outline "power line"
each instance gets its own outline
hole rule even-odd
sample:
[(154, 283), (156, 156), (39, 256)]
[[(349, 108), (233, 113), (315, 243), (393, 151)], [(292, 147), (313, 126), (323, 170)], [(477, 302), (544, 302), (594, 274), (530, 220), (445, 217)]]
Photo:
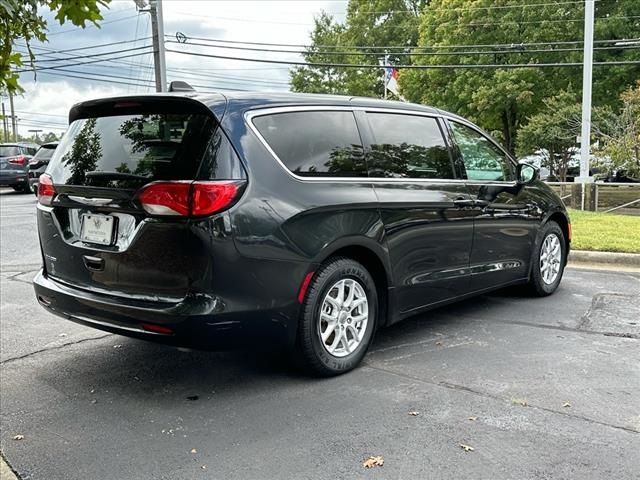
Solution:
[[(424, 69), (452, 69), (457, 68), (461, 69), (472, 68), (531, 68), (554, 67), (572, 67), (583, 66), (582, 62), (544, 63), (497, 64), (467, 64), (427, 65), (381, 65), (369, 64), (321, 63), (297, 61), (275, 60), (265, 59), (236, 57), (206, 54), (197, 52), (183, 52), (167, 49), (167, 52), (171, 52), (186, 55), (231, 60), (243, 61), (260, 63), (281, 64), (314, 67), (349, 68), (374, 68), (378, 69), (385, 68)], [(593, 62), (594, 65), (617, 65), (640, 64), (640, 60), (632, 60), (630, 61), (621, 61)]]
[[(90, 45), (68, 49), (58, 50), (51, 49), (46, 47), (38, 46), (31, 46), (32, 49), (45, 51), (48, 53), (42, 53), (42, 55), (60, 54), (64, 54), (70, 52), (90, 49), (107, 47), (117, 45), (137, 42), (138, 41), (147, 40), (151, 38), (150, 36), (145, 38), (125, 40), (107, 43), (100, 44)], [(23, 48), (27, 48), (26, 44), (18, 44), (17, 46)]]
[(147, 49), (151, 47), (151, 45), (144, 45), (142, 46), (129, 48), (127, 49), (116, 50), (105, 52), (96, 53), (84, 55), (59, 58), (45, 59), (39, 60), (35, 60), (34, 63), (61, 61), (76, 60), (76, 59), (91, 58), (99, 57), (103, 56), (142, 50), (143, 49)]
[[(15, 71), (16, 73), (20, 73), (34, 71), (50, 70), (54, 70), (71, 66), (71, 67), (75, 66), (95, 63), (124, 58), (130, 58), (148, 54), (151, 52), (146, 52), (142, 53), (136, 53), (113, 57), (105, 59), (103, 58), (96, 60), (91, 60), (83, 62), (76, 62), (68, 64), (41, 67), (37, 66), (33, 69), (24, 69)], [(140, 48), (147, 48), (151, 46), (141, 47), (132, 50), (137, 50)], [(70, 60), (68, 59), (56, 59), (59, 60)]]
[[(489, 22), (467, 23), (461, 23), (456, 20), (448, 20), (439, 22), (438, 25), (449, 24), (455, 24), (459, 26), (479, 27), (480, 26), (494, 26), (517, 25), (529, 24), (533, 25), (538, 24), (576, 22), (584, 22), (583, 18), (576, 18), (572, 19), (552, 19), (524, 21), (515, 21), (511, 20), (502, 22)], [(218, 16), (212, 17), (200, 14), (196, 14), (184, 12), (175, 12), (179, 14), (201, 18), (214, 18), (219, 21), (224, 20), (233, 22), (248, 23), (254, 23), (280, 25), (307, 26), (314, 26), (314, 23), (286, 22), (247, 18), (222, 17)], [(597, 20), (630, 19), (640, 18), (640, 16), (611, 16), (609, 17), (601, 17), (595, 19)], [(423, 12), (429, 11), (428, 6)], [(416, 19), (420, 15), (415, 15)]]
[[(383, 56), (390, 53), (383, 51), (366, 52), (350, 51), (318, 51), (273, 49), (257, 47), (244, 47), (233, 45), (215, 45), (204, 43), (193, 42), (185, 43), (170, 40), (166, 42), (182, 45), (201, 46), (211, 48), (216, 48), (277, 53), (300, 54), (300, 55), (313, 54), (331, 56), (360, 55), (372, 55)], [(584, 49), (574, 47), (570, 48), (522, 49), (515, 47), (508, 50), (478, 51), (479, 50), (469, 51), (437, 52), (393, 52), (392, 55), (397, 56), (409, 56), (413, 57), (426, 56), (434, 56), (495, 54), (512, 54), (535, 53), (562, 52), (582, 52)], [(640, 48), (640, 45), (626, 45), (624, 46), (607, 46), (594, 48), (594, 50), (629, 49)], [(412, 47), (407, 47), (407, 50), (412, 49)]]
[(90, 24), (85, 27), (77, 27), (65, 30), (49, 33), (47, 33), (47, 36), (53, 36), (70, 32), (75, 32), (80, 29), (84, 30), (86, 28), (100, 28), (105, 25), (123, 21), (128, 20), (137, 16), (139, 14), (134, 14), (136, 15), (132, 15), (125, 17), (116, 19), (104, 22), (101, 22), (97, 27), (94, 23)]
[(49, 113), (31, 112), (19, 110), (15, 110), (16, 112), (17, 113), (31, 115), (45, 116), (58, 117), (67, 118), (67, 116), (66, 115), (52, 114)]
[(57, 72), (42, 72), (41, 75), (56, 76), (69, 78), (73, 78), (85, 80), (96, 81), (100, 82), (116, 84), (129, 85), (141, 87), (145, 87), (146, 85), (137, 84), (132, 82), (127, 82), (116, 80), (111, 80), (96, 78), (92, 78), (84, 76), (75, 75)]
[[(365, 50), (386, 50), (401, 49), (405, 50), (411, 48), (423, 50), (467, 48), (507, 48), (535, 46), (574, 45), (582, 45), (583, 40), (569, 40), (567, 41), (558, 41), (536, 42), (525, 43), (517, 42), (498, 44), (471, 44), (441, 45), (423, 46), (419, 47), (407, 45), (401, 46), (378, 46), (358, 45), (349, 47)], [(345, 48), (345, 46), (335, 45), (315, 45), (301, 44), (279, 43), (256, 42), (233, 40), (217, 39), (202, 37), (189, 37), (190, 40), (194, 40), (233, 44), (299, 48), (324, 48), (328, 49)], [(624, 41), (639, 41), (640, 38), (632, 39), (595, 40), (593, 44), (603, 44), (614, 43)], [(167, 37), (172, 37), (168, 34)]]

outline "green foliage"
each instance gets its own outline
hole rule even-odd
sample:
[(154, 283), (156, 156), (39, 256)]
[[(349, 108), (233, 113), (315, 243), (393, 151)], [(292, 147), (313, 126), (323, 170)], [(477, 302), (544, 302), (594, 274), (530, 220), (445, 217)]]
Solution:
[(19, 84), (19, 74), (13, 70), (25, 64), (22, 54), (13, 51), (14, 41), (21, 40), (26, 43), (28, 52), (28, 60), (32, 66), (35, 56), (30, 47), (31, 41), (36, 40), (42, 42), (47, 40), (46, 34), (47, 24), (45, 20), (38, 12), (38, 8), (48, 8), (56, 13), (56, 18), (62, 25), (68, 20), (76, 26), (85, 27), (87, 22), (97, 25), (102, 18), (100, 11), (100, 6), (106, 6), (112, 0), (0, 0), (0, 90), (19, 94), (22, 90)]
[[(307, 63), (356, 64), (378, 64), (383, 56), (382, 52), (360, 47), (393, 46), (405, 47), (401, 52), (408, 53), (418, 42), (418, 15), (427, 0), (351, 0), (348, 5), (345, 24), (335, 22), (332, 17), (323, 12), (315, 19), (315, 26), (311, 36), (311, 44), (303, 56)], [(367, 69), (332, 67), (305, 67), (294, 68), (291, 73), (291, 85), (293, 91), (368, 96), (379, 97), (383, 95), (382, 69)], [(391, 63), (406, 63), (408, 56), (395, 56), (391, 53), (390, 58)]]
[(609, 121), (598, 127), (598, 132), (603, 142), (602, 153), (609, 158), (613, 168), (624, 171), (627, 176), (640, 178), (640, 79), (634, 87), (628, 88), (621, 96), (622, 106), (618, 114), (609, 116)]
[(640, 253), (640, 237), (637, 233), (640, 229), (640, 216), (632, 215), (621, 215), (610, 213), (592, 212), (569, 209), (572, 228), (572, 249), (581, 250), (604, 251), (635, 253)]
[(46, 132), (48, 133), (39, 134), (36, 138), (36, 135), (26, 136), (18, 135), (18, 141), (20, 142), (41, 144), (59, 141), (60, 137), (53, 132)]
[(562, 90), (559, 94), (544, 100), (542, 109), (536, 114), (530, 117), (527, 124), (518, 131), (518, 150), (520, 154), (532, 153), (537, 150), (545, 150), (545, 165), (550, 171), (551, 175), (556, 177), (561, 181), (565, 181), (569, 162), (576, 146), (576, 139), (581, 129), (581, 106), (577, 94)]
[(84, 184), (86, 172), (95, 170), (98, 161), (102, 154), (101, 138), (99, 133), (95, 131), (96, 123), (96, 118), (86, 120), (86, 121), (74, 139), (73, 145), (70, 151), (63, 156), (62, 161), (71, 170), (71, 175), (67, 183), (73, 185), (80, 185)]

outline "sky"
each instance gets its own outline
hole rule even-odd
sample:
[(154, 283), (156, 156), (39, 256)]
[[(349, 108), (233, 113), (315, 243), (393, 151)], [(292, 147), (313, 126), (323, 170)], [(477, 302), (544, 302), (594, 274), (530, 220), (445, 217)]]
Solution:
[[(104, 12), (101, 27), (78, 28), (69, 23), (60, 25), (47, 9), (40, 11), (48, 23), (48, 43), (32, 42), (40, 66), (65, 66), (65, 71), (54, 69), (38, 71), (35, 79), (32, 71), (22, 73), (20, 82), (26, 93), (14, 99), (20, 135), (31, 135), (27, 130), (38, 129), (62, 133), (66, 127), (68, 110), (79, 101), (107, 96), (155, 91), (152, 53), (147, 53), (114, 61), (79, 65), (99, 58), (80, 57), (97, 53), (118, 51), (150, 45), (151, 26), (148, 12), (138, 12), (134, 0), (114, 0)], [(174, 42), (178, 31), (187, 37), (187, 44), (166, 43), (167, 49), (249, 58), (275, 58), (289, 61), (302, 59), (298, 54), (223, 49), (190, 45), (194, 42), (204, 43), (192, 37), (231, 41), (297, 44), (308, 44), (315, 16), (324, 10), (340, 21), (344, 20), (348, 0), (318, 1), (314, 0), (294, 1), (209, 1), (163, 0), (164, 29)], [(181, 80), (213, 90), (235, 89), (273, 91), (288, 91), (289, 66), (202, 57), (168, 52), (166, 57), (168, 81)], [(134, 39), (139, 41), (67, 53), (53, 52)], [(151, 47), (109, 55), (122, 57), (151, 51)], [(64, 58), (77, 55), (74, 61), (42, 62), (48, 58)], [(18, 51), (25, 51), (24, 41), (19, 41), (14, 45)], [(93, 79), (71, 78), (85, 76), (91, 71)], [(9, 103), (3, 98), (6, 109)]]

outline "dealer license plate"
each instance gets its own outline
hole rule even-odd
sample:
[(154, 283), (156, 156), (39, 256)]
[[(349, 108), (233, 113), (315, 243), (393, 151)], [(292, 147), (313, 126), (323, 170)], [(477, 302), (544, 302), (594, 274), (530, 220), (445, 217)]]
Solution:
[(80, 233), (81, 240), (85, 242), (103, 245), (109, 245), (112, 243), (114, 235), (114, 217), (106, 215), (92, 214), (83, 214), (82, 216), (81, 235)]

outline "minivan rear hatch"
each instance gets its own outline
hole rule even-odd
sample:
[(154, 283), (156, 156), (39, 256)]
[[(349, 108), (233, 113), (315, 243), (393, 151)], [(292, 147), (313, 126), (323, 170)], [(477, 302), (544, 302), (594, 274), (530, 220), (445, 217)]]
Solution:
[(74, 107), (71, 112), (69, 129), (60, 143), (40, 181), (38, 223), (46, 275), (75, 287), (126, 295), (136, 294), (145, 297), (175, 299), (186, 295), (194, 278), (200, 277), (208, 266), (206, 247), (192, 229), (195, 216), (208, 216), (228, 207), (244, 186), (246, 175), (237, 158), (223, 149), (228, 142), (212, 111), (203, 103), (186, 97), (170, 96), (150, 96), (94, 101)]

